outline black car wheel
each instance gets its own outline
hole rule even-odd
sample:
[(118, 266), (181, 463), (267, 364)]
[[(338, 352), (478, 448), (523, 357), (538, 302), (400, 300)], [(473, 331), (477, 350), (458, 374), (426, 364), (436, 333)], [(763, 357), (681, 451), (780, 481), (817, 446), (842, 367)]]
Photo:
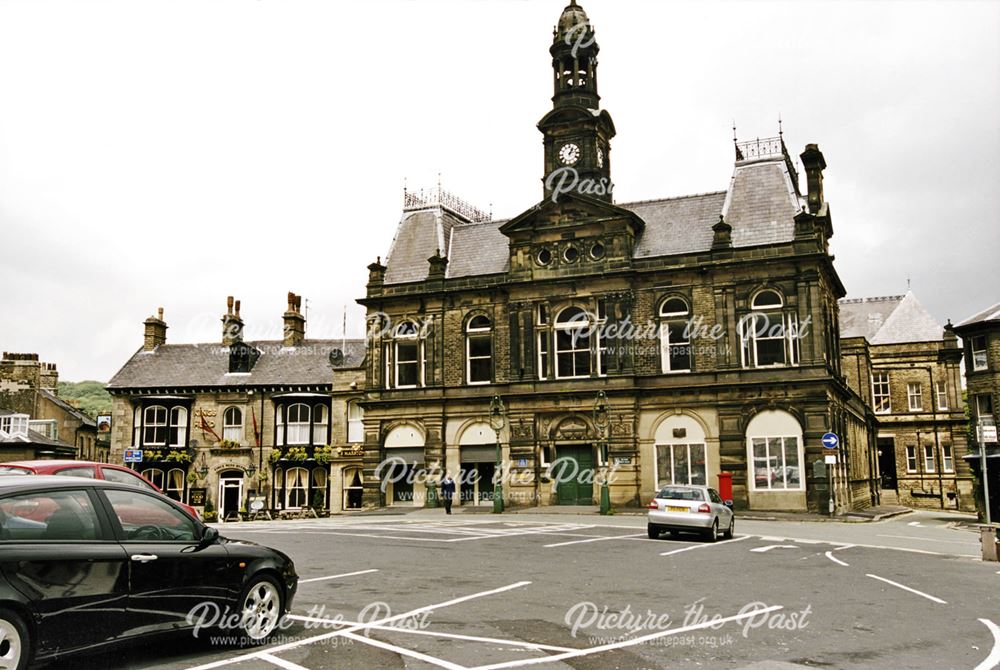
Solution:
[(733, 516), (730, 521), (729, 527), (724, 534), (725, 539), (731, 540), (734, 536), (735, 521), (735, 517)]
[(30, 653), (30, 641), (27, 627), (21, 617), (8, 609), (0, 608), (0, 670), (24, 670), (28, 664)]
[(660, 529), (657, 525), (649, 524), (647, 526), (647, 534), (649, 539), (658, 539), (660, 535)]
[(715, 519), (710, 530), (708, 531), (707, 538), (709, 542), (715, 542), (719, 539), (719, 534), (718, 519)]
[(277, 628), (284, 610), (284, 600), (281, 587), (275, 579), (268, 575), (254, 577), (244, 590), (240, 598), (240, 625), (242, 633), (248, 644), (259, 644), (265, 641)]

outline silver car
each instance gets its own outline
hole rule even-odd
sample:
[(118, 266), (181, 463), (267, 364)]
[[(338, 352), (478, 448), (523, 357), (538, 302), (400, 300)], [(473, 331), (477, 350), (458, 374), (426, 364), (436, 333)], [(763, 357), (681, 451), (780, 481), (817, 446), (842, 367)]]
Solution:
[(735, 516), (732, 509), (732, 501), (723, 501), (716, 490), (705, 486), (666, 485), (662, 488), (648, 506), (648, 538), (657, 539), (663, 531), (669, 531), (672, 535), (677, 532), (695, 532), (705, 535), (712, 543), (718, 539), (721, 527), (723, 536), (727, 539), (733, 538)]

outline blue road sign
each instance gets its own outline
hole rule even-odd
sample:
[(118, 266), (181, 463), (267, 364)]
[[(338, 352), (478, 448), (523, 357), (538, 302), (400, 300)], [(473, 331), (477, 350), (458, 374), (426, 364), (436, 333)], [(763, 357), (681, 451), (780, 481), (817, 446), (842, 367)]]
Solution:
[(142, 450), (134, 449), (128, 449), (124, 451), (124, 463), (138, 463), (142, 461), (143, 455)]
[(822, 445), (827, 449), (836, 449), (839, 444), (839, 437), (835, 433), (829, 432), (823, 435), (821, 439)]

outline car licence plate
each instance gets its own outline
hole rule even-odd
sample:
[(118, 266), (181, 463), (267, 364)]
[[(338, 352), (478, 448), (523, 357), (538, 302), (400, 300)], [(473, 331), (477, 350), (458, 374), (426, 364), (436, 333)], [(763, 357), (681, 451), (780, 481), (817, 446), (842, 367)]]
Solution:
[(680, 506), (667, 506), (666, 510), (669, 512), (681, 512), (685, 513), (689, 512), (689, 508)]

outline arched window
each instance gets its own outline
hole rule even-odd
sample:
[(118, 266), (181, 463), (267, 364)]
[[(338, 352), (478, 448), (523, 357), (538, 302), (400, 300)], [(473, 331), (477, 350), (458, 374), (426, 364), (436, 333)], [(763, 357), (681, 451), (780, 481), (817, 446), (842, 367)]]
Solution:
[(741, 318), (738, 324), (742, 346), (743, 367), (763, 367), (789, 365), (796, 365), (799, 361), (799, 333), (797, 315), (787, 308), (781, 295), (773, 289), (764, 289), (755, 294), (751, 301), (751, 310)]
[(171, 498), (178, 501), (183, 501), (185, 479), (185, 475), (183, 470), (174, 468), (167, 473), (166, 482), (166, 487), (163, 491)]
[(467, 379), (469, 384), (486, 384), (492, 382), (492, 345), (491, 322), (485, 315), (477, 315), (470, 320), (466, 329), (466, 356), (467, 360), (466, 371)]
[(580, 307), (567, 307), (559, 313), (555, 322), (556, 378), (572, 378), (589, 377), (591, 373), (591, 339), (592, 317)]
[(397, 327), (395, 332), (394, 353), (395, 368), (394, 385), (398, 388), (416, 387), (422, 385), (422, 359), (421, 355), (422, 343), (419, 339), (417, 325), (409, 321), (405, 321)]
[(358, 400), (350, 400), (347, 404), (348, 438), (348, 443), (361, 443), (364, 441), (363, 418), (363, 411)]
[(170, 412), (170, 425), (169, 429), (170, 445), (174, 447), (185, 447), (187, 435), (187, 423), (188, 413), (186, 408), (174, 406)]
[(237, 407), (228, 407), (224, 412), (224, 418), (223, 439), (229, 441), (241, 443), (243, 439), (243, 413), (241, 409)]
[(692, 361), (690, 341), (690, 310), (686, 301), (678, 297), (672, 297), (663, 301), (659, 309), (662, 371), (666, 373), (675, 372), (689, 372), (692, 367)]
[(327, 508), (327, 472), (325, 468), (314, 468), (312, 471), (312, 498), (309, 502), (310, 506), (318, 505), (319, 508)]
[(708, 480), (707, 473), (707, 464), (706, 441), (704, 430), (699, 423), (689, 416), (681, 414), (669, 417), (658, 426), (655, 435), (655, 453), (657, 484), (660, 487), (671, 484), (688, 485), (706, 485)]
[(326, 445), (328, 441), (328, 419), (329, 415), (328, 406), (321, 404), (314, 405), (314, 412), (313, 417), (314, 419), (312, 445)]
[(304, 468), (291, 468), (287, 470), (285, 480), (286, 508), (291, 509), (298, 509), (307, 506), (307, 499), (309, 476), (308, 471)]
[(145, 408), (143, 416), (143, 446), (165, 446), (167, 439), (167, 421), (168, 413), (166, 408), (158, 405), (154, 405)]
[(165, 491), (165, 474), (163, 470), (155, 468), (152, 468), (141, 471), (141, 475), (152, 483), (161, 491)]
[(286, 445), (305, 445), (309, 444), (310, 434), (310, 407), (303, 403), (296, 403), (287, 407), (286, 422)]

